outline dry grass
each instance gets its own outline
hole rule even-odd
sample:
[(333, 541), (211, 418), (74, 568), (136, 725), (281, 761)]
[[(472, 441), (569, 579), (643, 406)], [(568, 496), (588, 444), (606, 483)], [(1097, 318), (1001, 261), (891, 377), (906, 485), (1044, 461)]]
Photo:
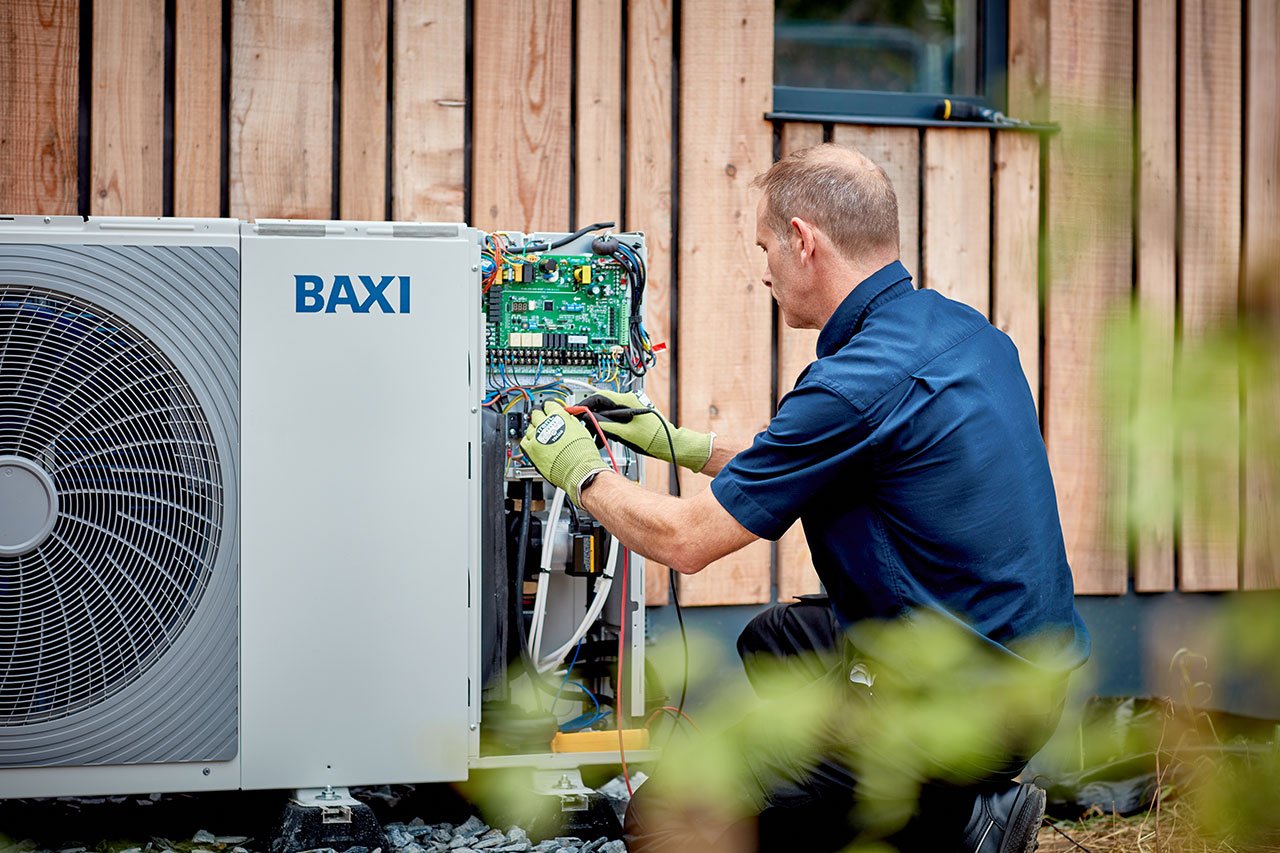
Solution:
[(1123, 853), (1247, 853), (1280, 853), (1280, 842), (1260, 845), (1256, 843), (1245, 846), (1233, 844), (1231, 838), (1206, 839), (1197, 829), (1199, 822), (1191, 804), (1185, 801), (1176, 800), (1163, 803), (1160, 809), (1130, 817), (1096, 814), (1079, 821), (1056, 821), (1053, 826), (1044, 826), (1039, 835), (1039, 853), (1067, 853), (1115, 851)]

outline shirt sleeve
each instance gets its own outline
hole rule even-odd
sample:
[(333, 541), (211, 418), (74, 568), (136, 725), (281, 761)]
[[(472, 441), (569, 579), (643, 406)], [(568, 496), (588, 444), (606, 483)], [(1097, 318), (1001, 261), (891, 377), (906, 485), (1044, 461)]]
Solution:
[(782, 400), (777, 413), (765, 431), (757, 435), (752, 445), (733, 458), (712, 481), (711, 488), (719, 503), (746, 529), (763, 538), (777, 540), (799, 517), (805, 506), (815, 495), (862, 464), (872, 441), (865, 420), (843, 396), (819, 381), (805, 381)]

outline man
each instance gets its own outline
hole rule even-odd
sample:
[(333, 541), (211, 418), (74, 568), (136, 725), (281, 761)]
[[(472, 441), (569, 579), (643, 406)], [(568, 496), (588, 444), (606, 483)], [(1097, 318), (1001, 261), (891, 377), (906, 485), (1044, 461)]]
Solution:
[[(1012, 781), (1052, 732), (1060, 713), (1066, 675), (1088, 658), (1088, 635), (1076, 611), (1053, 487), (1033, 402), (1012, 342), (974, 310), (927, 290), (916, 291), (900, 262), (896, 195), (884, 171), (855, 150), (825, 144), (790, 154), (758, 178), (757, 242), (766, 255), (765, 283), (790, 327), (821, 329), (817, 355), (764, 431), (746, 448), (725, 438), (668, 426), (656, 412), (602, 428), (641, 451), (714, 477), (710, 489), (685, 499), (651, 493), (605, 468), (585, 426), (553, 404), (537, 412), (521, 446), (543, 474), (594, 515), (627, 547), (688, 575), (760, 537), (776, 540), (799, 518), (830, 602), (780, 605), (756, 618), (738, 642), (751, 676), (759, 654), (791, 659), (814, 651), (822, 664), (805, 663), (815, 676), (826, 666), (852, 698), (845, 714), (854, 718), (912, 675), (901, 657), (876, 649), (874, 633), (858, 634), (861, 625), (931, 615), (972, 637), (984, 658), (1046, 677), (1028, 713), (992, 725), (1000, 734), (965, 774), (939, 767), (938, 778), (961, 776), (974, 787), (954, 789), (922, 807), (932, 848), (1016, 852), (1033, 849), (1044, 805), (1044, 792)], [(845, 816), (859, 781), (837, 751), (792, 761), (774, 755), (751, 765), (749, 800), (762, 807), (760, 844), (770, 846), (770, 817)], [(679, 849), (678, 827), (664, 820), (664, 804), (647, 800), (642, 788), (627, 819), (634, 850)]]

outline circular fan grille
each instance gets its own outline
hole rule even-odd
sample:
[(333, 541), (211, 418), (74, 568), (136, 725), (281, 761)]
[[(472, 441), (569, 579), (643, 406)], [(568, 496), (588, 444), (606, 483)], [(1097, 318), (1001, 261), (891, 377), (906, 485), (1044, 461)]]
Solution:
[(0, 518), (0, 572), (0, 726), (57, 719), (103, 701), (133, 682), (172, 645), (191, 618), (210, 579), (222, 526), (223, 490), (215, 445), (204, 413), (177, 367), (135, 327), (95, 304), (54, 291), (0, 284)]

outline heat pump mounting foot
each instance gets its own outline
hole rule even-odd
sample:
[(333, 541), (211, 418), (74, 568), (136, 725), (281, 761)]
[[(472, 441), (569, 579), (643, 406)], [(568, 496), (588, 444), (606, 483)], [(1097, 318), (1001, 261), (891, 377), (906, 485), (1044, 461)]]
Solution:
[(331, 848), (342, 852), (356, 846), (371, 851), (388, 848), (387, 840), (378, 821), (369, 806), (352, 798), (347, 788), (326, 787), (322, 789), (302, 789), (295, 791), (286, 805), (277, 830), (271, 844), (271, 853), (293, 853), (320, 848)]

